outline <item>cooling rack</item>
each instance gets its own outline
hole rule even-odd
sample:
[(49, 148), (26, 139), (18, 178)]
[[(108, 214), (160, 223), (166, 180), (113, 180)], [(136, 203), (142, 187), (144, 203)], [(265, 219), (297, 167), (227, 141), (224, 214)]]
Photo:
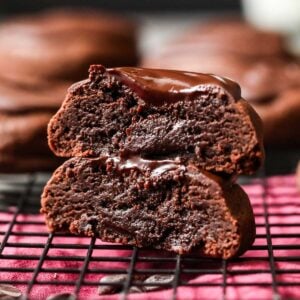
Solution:
[[(271, 189), (269, 182), (263, 175), (252, 180), (251, 188), (245, 188), (251, 199), (255, 214), (257, 230), (256, 242), (245, 255), (228, 261), (222, 260), (203, 259), (195, 254), (184, 256), (168, 254), (158, 251), (102, 242), (96, 238), (76, 237), (66, 234), (49, 234), (45, 228), (42, 216), (38, 215), (40, 194), (44, 184), (48, 178), (48, 174), (29, 174), (20, 176), (12, 175), (0, 175), (0, 285), (10, 284), (21, 290), (24, 299), (46, 298), (60, 292), (69, 293), (75, 298), (58, 298), (62, 299), (102, 299), (176, 299), (188, 291), (187, 295), (191, 295), (191, 299), (206, 299), (209, 294), (215, 299), (243, 299), (243, 295), (248, 299), (278, 299), (293, 298), (293, 292), (300, 289), (300, 228), (299, 215), (300, 199), (293, 182), (285, 181), (283, 189), (278, 189), (276, 182)], [(98, 295), (103, 292), (114, 293), (111, 297)], [(142, 291), (146, 292), (143, 297), (138, 298)], [(289, 204), (291, 209), (284, 209)]]

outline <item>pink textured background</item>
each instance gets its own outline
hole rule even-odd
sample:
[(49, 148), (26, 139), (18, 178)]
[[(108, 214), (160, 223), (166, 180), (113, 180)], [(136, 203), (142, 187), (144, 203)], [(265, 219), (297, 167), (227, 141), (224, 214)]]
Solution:
[[(300, 195), (297, 189), (294, 176), (278, 176), (267, 179), (267, 200), (272, 243), (274, 247), (275, 267), (279, 271), (276, 276), (276, 282), (278, 282), (278, 292), (285, 299), (300, 299)], [(226, 286), (226, 300), (245, 299), (272, 299), (273, 293), (271, 285), (272, 280), (268, 258), (265, 221), (262, 195), (264, 190), (258, 181), (244, 187), (250, 198), (256, 215), (257, 231), (258, 236), (252, 249), (242, 256), (246, 258), (259, 257), (263, 259), (245, 260), (228, 262), (227, 269), (229, 273), (227, 277), (227, 283), (265, 283), (270, 285), (264, 286)], [(80, 270), (84, 261), (62, 261), (45, 259), (42, 268), (61, 268), (57, 275), (53, 273), (41, 272), (37, 277), (38, 282), (49, 280), (57, 283), (57, 285), (45, 285), (35, 284), (30, 294), (32, 299), (44, 299), (50, 294), (62, 292), (74, 292), (74, 286), (63, 286), (58, 284), (62, 280), (77, 280), (80, 273), (70, 274), (63, 272), (67, 268), (74, 268)], [(0, 256), (0, 267), (21, 268), (33, 268), (37, 266), (38, 260), (21, 260), (7, 259), (4, 255), (41, 255), (43, 248), (34, 248), (30, 249), (11, 244), (11, 246), (6, 246), (3, 252), (4, 258)], [(222, 299), (222, 287), (207, 287), (179, 287), (177, 291), (178, 299), (186, 300), (193, 299)], [(140, 294), (131, 294), (128, 299), (171, 299), (172, 289), (165, 290)], [(83, 286), (79, 295), (80, 299), (119, 299), (119, 295), (103, 296), (97, 296), (97, 286)], [(47, 237), (24, 236), (11, 235), (7, 243), (23, 243), (40, 244), (46, 242)], [(48, 256), (68, 256), (72, 255), (85, 257), (88, 250), (65, 249), (56, 247), (48, 251)], [(0, 280), (31, 280), (33, 273), (31, 269), (25, 272), (18, 273), (13, 271), (0, 273)], [(127, 262), (92, 262), (88, 266), (90, 270), (97, 268), (105, 268), (112, 269), (116, 268), (125, 269), (129, 267)], [(199, 275), (188, 282), (194, 283), (222, 283), (223, 278), (221, 274), (209, 274), (207, 275)], [(92, 256), (95, 257), (100, 256), (123, 257), (132, 255), (130, 250), (94, 250)], [(90, 239), (74, 237), (54, 237), (53, 244), (89, 244)], [(12, 232), (46, 232), (45, 225), (15, 225)], [(43, 221), (42, 216), (36, 215), (19, 215), (16, 221)], [(85, 280), (98, 281), (104, 274), (90, 273), (85, 276)], [(230, 272), (239, 270), (258, 270), (253, 274), (230, 274)], [(12, 213), (0, 213), (0, 219), (9, 221), (12, 217)], [(137, 267), (145, 269), (158, 266), (143, 263)], [(297, 257), (287, 262), (281, 261), (280, 257)], [(19, 283), (18, 287), (25, 293), (26, 285)], [(0, 230), (5, 231), (8, 225), (0, 225)], [(292, 281), (295, 286), (283, 286)], [(102, 245), (101, 241), (97, 240), (96, 245)], [(165, 266), (160, 264), (160, 268), (169, 267)], [(296, 270), (292, 274), (291, 269)], [(211, 267), (208, 263), (206, 267)], [(199, 268), (202, 266), (193, 266)]]

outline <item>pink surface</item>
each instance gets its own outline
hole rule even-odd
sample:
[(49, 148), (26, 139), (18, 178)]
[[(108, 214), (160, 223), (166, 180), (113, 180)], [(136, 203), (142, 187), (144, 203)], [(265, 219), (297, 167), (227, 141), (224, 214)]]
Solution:
[[(266, 200), (268, 205), (269, 221), (274, 249), (276, 276), (276, 281), (278, 285), (278, 292), (283, 298), (300, 299), (300, 195), (296, 187), (294, 175), (281, 177), (277, 176), (267, 180), (267, 195)], [(263, 201), (263, 188), (258, 180), (252, 184), (244, 187), (250, 198), (256, 215), (257, 231), (258, 235), (253, 248), (243, 255), (242, 259), (228, 262), (227, 267), (228, 272), (227, 277), (226, 299), (230, 300), (241, 299), (272, 299), (273, 293), (271, 285), (272, 281), (268, 256)], [(50, 281), (57, 283), (56, 285), (51, 285), (35, 283), (30, 294), (31, 299), (44, 299), (50, 294), (62, 292), (74, 292), (74, 286), (64, 286), (59, 284), (60, 281), (73, 281), (79, 279), (79, 272), (73, 275), (64, 271), (70, 267), (80, 271), (87, 253), (87, 249), (68, 249), (60, 248), (59, 244), (89, 244), (90, 238), (66, 237), (54, 237), (52, 244), (56, 244), (54, 249), (50, 248), (48, 255), (42, 266), (45, 272), (40, 272), (37, 278), (37, 282)], [(40, 256), (43, 250), (42, 245), (47, 241), (47, 237), (33, 236), (11, 235), (3, 252), (4, 257), (0, 257), (0, 267), (13, 269), (17, 267), (23, 268), (25, 272), (0, 272), (0, 280), (32, 280), (33, 270), (38, 265), (38, 259), (32, 260), (8, 259), (7, 255), (35, 255)], [(186, 300), (191, 299), (222, 299), (222, 286), (202, 286), (200, 287), (179, 287), (177, 291), (177, 298)], [(93, 273), (93, 269), (100, 268), (127, 270), (129, 262), (113, 262), (91, 261), (88, 267), (90, 271), (84, 279), (88, 281), (97, 281), (105, 274)], [(97, 296), (97, 287), (83, 285), (79, 295), (79, 299), (119, 299), (119, 295)], [(130, 294), (129, 299), (170, 299), (172, 295), (171, 288), (160, 291), (138, 294)], [(103, 250), (93, 250), (92, 257), (107, 256), (114, 258), (131, 256), (131, 250)], [(208, 274), (189, 279), (189, 283), (210, 283), (221, 284), (223, 280), (222, 274)], [(44, 225), (17, 225), (13, 226), (13, 232), (21, 233), (32, 232), (47, 232)], [(175, 268), (174, 263), (167, 265), (138, 263), (137, 268)], [(43, 221), (42, 216), (36, 215), (19, 215), (16, 221)], [(54, 260), (53, 257), (81, 256), (81, 261)], [(204, 265), (192, 266), (199, 269), (204, 268), (213, 268), (212, 264), (220, 269), (221, 262), (210, 263)], [(0, 213), (0, 221), (9, 221), (12, 217), (12, 213)], [(234, 271), (257, 270), (254, 274), (235, 274)], [(30, 243), (37, 248), (22, 248), (22, 243)], [(46, 272), (48, 268), (59, 268), (56, 274)], [(19, 283), (18, 287), (25, 293), (26, 285)], [(5, 231), (9, 225), (0, 225), (0, 231)], [(146, 256), (146, 251), (140, 251), (139, 255)], [(262, 282), (265, 286), (252, 286)], [(96, 245), (102, 245), (101, 241), (97, 240)], [(284, 257), (289, 257), (289, 261), (285, 261)], [(160, 253), (152, 252), (152, 256)], [(239, 286), (231, 285), (238, 282)], [(289, 285), (292, 281), (293, 285)]]

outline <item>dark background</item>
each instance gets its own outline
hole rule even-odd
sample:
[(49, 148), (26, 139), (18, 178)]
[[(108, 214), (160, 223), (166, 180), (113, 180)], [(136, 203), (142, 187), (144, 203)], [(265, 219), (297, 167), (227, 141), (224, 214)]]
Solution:
[(227, 10), (231, 11), (240, 9), (240, 2), (237, 0), (162, 0), (133, 0), (129, 1), (123, 0), (67, 0), (63, 1), (55, 0), (10, 0), (4, 1), (2, 0), (0, 4), (0, 13), (4, 14), (19, 13), (33, 11), (37, 11), (45, 8), (54, 7), (84, 7), (88, 6), (100, 8), (113, 11), (132, 12), (184, 12), (194, 12), (207, 11), (205, 12), (219, 11), (223, 11)]

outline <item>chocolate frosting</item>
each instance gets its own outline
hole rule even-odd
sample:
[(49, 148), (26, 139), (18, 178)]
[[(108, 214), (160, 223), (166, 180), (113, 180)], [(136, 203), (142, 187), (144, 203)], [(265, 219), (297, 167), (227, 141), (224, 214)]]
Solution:
[(141, 98), (146, 102), (156, 105), (175, 102), (181, 100), (193, 100), (198, 96), (206, 93), (211, 89), (221, 88), (222, 89), (236, 100), (241, 99), (241, 91), (238, 84), (226, 78), (221, 77), (209, 74), (204, 74), (192, 72), (179, 71), (171, 70), (153, 69), (126, 67), (116, 68), (106, 70), (110, 75), (114, 77), (123, 84), (127, 86), (131, 89)]

